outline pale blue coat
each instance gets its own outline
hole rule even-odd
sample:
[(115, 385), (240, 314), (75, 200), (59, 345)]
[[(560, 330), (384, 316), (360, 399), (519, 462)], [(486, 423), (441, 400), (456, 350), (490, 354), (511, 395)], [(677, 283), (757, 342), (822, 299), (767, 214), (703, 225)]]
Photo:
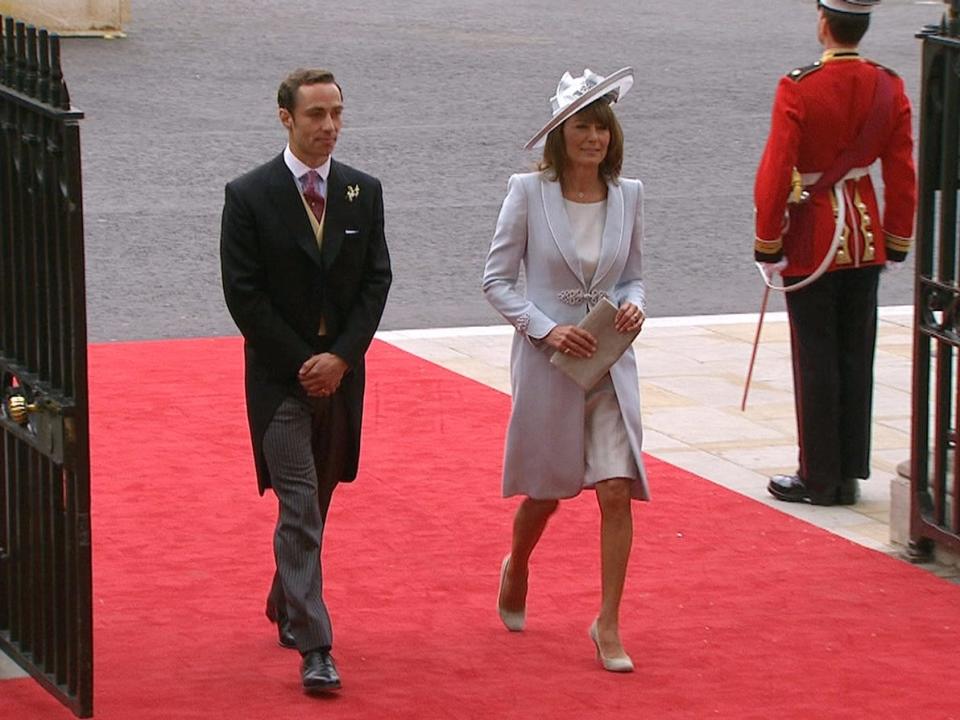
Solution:
[[(568, 498), (580, 493), (584, 478), (584, 422), (585, 392), (548, 361), (554, 349), (539, 341), (557, 324), (578, 324), (585, 316), (590, 298), (603, 291), (617, 306), (628, 301), (644, 308), (644, 291), (641, 276), (641, 247), (643, 236), (643, 189), (640, 180), (624, 179), (609, 185), (605, 223), (598, 266), (589, 288), (585, 282), (559, 184), (538, 173), (517, 174), (510, 177), (485, 267), (482, 289), (491, 305), (516, 328), (511, 351), (511, 378), (513, 405), (507, 434), (503, 478), (503, 496), (520, 494), (539, 499)], [(634, 498), (649, 500), (649, 490), (641, 454), (642, 434), (637, 367), (632, 347), (610, 369), (629, 440), (641, 478), (633, 487)], [(522, 266), (526, 281), (522, 292), (517, 285)]]

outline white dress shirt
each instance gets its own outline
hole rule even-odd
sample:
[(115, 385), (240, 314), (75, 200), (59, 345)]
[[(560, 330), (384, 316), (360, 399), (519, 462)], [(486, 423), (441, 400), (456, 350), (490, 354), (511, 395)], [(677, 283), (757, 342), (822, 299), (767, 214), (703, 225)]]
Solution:
[(306, 165), (293, 154), (288, 144), (285, 148), (283, 155), (285, 163), (297, 182), (301, 193), (305, 190), (305, 175), (312, 170), (318, 173), (320, 180), (318, 188), (319, 194), (326, 199), (327, 189), (327, 179), (329, 174), (331, 161), (331, 156), (321, 165), (317, 167), (311, 167)]

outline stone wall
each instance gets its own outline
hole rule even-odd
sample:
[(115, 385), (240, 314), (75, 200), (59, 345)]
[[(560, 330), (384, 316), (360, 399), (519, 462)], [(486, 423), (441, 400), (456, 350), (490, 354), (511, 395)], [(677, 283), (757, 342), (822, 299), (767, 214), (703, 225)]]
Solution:
[(0, 0), (0, 14), (13, 17), (39, 27), (65, 35), (115, 35), (121, 33), (130, 16), (130, 0)]

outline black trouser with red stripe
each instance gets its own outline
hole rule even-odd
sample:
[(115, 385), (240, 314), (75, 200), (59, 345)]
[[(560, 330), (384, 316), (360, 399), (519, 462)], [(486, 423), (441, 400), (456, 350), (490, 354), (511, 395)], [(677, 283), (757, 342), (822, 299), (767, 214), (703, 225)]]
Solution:
[[(807, 287), (786, 294), (790, 328), (799, 447), (799, 473), (813, 498), (833, 498), (841, 480), (868, 477), (870, 472), (870, 452), (873, 367), (877, 327), (877, 294), (880, 266), (829, 272)], [(802, 278), (786, 278), (786, 285), (798, 282)]]

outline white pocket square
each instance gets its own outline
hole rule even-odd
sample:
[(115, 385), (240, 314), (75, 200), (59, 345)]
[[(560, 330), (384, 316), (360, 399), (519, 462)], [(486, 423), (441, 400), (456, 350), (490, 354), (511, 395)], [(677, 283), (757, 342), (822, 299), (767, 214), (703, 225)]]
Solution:
[(360, 231), (357, 229), (346, 229), (345, 232), (346, 235), (350, 235), (359, 234)]

